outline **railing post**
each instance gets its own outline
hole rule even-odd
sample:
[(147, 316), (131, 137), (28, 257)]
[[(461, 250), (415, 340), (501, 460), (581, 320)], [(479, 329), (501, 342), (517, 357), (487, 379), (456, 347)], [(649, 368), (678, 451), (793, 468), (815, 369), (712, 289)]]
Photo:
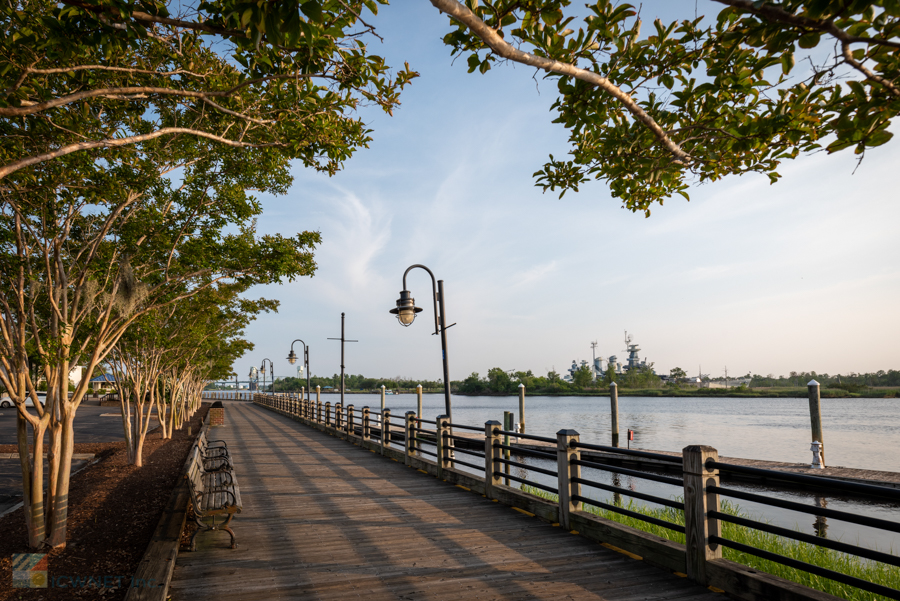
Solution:
[(355, 408), (353, 404), (348, 404), (346, 410), (346, 428), (348, 435), (348, 441), (350, 436), (355, 436), (354, 416), (354, 412)]
[(581, 509), (581, 502), (573, 497), (581, 496), (581, 484), (575, 480), (581, 477), (580, 465), (576, 464), (572, 460), (580, 460), (580, 451), (571, 443), (579, 441), (579, 434), (576, 430), (562, 429), (557, 432), (558, 489), (559, 503), (559, 525), (566, 530), (571, 530), (570, 514)]
[(717, 493), (709, 492), (708, 488), (719, 484), (719, 469), (709, 469), (706, 464), (709, 460), (718, 461), (717, 450), (708, 446), (694, 445), (683, 448), (683, 471), (685, 518), (686, 564), (687, 577), (704, 586), (708, 585), (707, 562), (722, 557), (721, 545), (709, 541), (710, 537), (719, 535), (719, 522), (717, 518), (708, 514), (720, 511), (719, 497)]
[(304, 419), (307, 417), (306, 411), (305, 394), (305, 387), (301, 386), (300, 404), (299, 409), (301, 418)]
[(362, 438), (364, 442), (368, 442), (370, 439), (370, 410), (368, 406), (364, 406), (362, 410)]
[(330, 428), (331, 422), (331, 401), (325, 403), (325, 426)]
[(441, 415), (436, 418), (436, 436), (437, 458), (437, 477), (442, 480), (444, 479), (443, 470), (450, 467), (451, 454), (450, 423), (449, 417), (445, 415)]
[(337, 431), (343, 431), (343, 408), (341, 402), (337, 402), (335, 405), (335, 422), (334, 426)]
[(415, 435), (415, 422), (416, 414), (412, 411), (405, 412), (405, 462), (407, 466), (411, 466), (411, 457), (415, 447), (413, 439)]
[(490, 499), (496, 498), (493, 488), (500, 485), (500, 477), (495, 475), (497, 463), (495, 460), (500, 458), (501, 450), (498, 446), (500, 443), (500, 435), (494, 433), (494, 430), (500, 428), (500, 423), (495, 420), (485, 421), (485, 445), (484, 449), (485, 463), (485, 496)]
[(316, 415), (316, 423), (321, 425), (323, 416), (322, 409), (323, 409), (321, 401), (317, 400)]
[(382, 410), (381, 422), (381, 451), (383, 457), (385, 454), (385, 449), (390, 446), (390, 409), (386, 408)]

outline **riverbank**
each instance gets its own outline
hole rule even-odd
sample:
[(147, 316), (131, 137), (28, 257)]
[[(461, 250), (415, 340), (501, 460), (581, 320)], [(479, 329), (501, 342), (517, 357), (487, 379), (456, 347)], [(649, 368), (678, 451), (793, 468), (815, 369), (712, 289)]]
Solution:
[[(651, 389), (633, 389), (619, 388), (618, 397), (691, 397), (772, 398), (808, 398), (808, 387), (780, 388), (746, 388), (681, 388), (667, 387)], [(849, 392), (841, 389), (821, 388), (821, 398), (900, 398), (900, 388), (874, 388), (859, 392)], [(526, 396), (567, 397), (609, 397), (609, 390), (587, 390), (575, 392), (570, 391), (556, 393), (552, 392), (532, 391), (526, 389)], [(473, 394), (454, 392), (454, 396), (492, 396), (501, 397), (518, 396), (518, 392), (481, 392)]]

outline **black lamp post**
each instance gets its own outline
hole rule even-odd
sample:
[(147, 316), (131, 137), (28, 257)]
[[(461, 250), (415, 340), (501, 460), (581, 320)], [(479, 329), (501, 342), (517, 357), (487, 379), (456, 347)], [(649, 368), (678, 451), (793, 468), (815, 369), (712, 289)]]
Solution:
[(273, 394), (274, 392), (274, 366), (272, 361), (268, 358), (264, 358), (261, 364), (260, 370), (263, 376), (263, 392), (265, 392), (266, 382), (265, 373), (266, 375), (265, 369), (266, 361), (270, 362), (269, 363), (270, 371), (270, 375), (272, 376), (273, 386)]
[(307, 385), (306, 389), (307, 395), (307, 400), (310, 400), (310, 382), (309, 359), (309, 355), (308, 346), (300, 338), (291, 343), (291, 347), (290, 352), (287, 358), (288, 362), (292, 365), (296, 364), (297, 357), (293, 349), (293, 344), (299, 341), (304, 347), (304, 351), (303, 364), (306, 371), (307, 381)]
[(423, 265), (417, 264), (410, 266), (403, 274), (403, 289), (400, 293), (400, 297), (396, 303), (396, 308), (389, 310), (391, 314), (397, 315), (398, 321), (405, 327), (411, 325), (415, 318), (416, 313), (420, 313), (423, 309), (415, 306), (415, 302), (406, 286), (406, 277), (413, 268), (421, 268), (428, 272), (432, 279), (433, 289), (435, 320), (435, 330), (434, 335), (440, 334), (442, 351), (444, 383), (445, 412), (452, 423), (449, 369), (448, 364), (446, 329), (456, 324), (446, 325), (445, 318), (445, 312), (443, 280), (436, 280), (430, 269)]

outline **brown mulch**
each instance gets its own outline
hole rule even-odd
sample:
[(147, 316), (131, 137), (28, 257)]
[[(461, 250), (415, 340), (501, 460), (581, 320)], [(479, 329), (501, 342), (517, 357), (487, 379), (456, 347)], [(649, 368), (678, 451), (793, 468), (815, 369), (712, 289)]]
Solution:
[[(204, 404), (191, 421), (192, 436), (188, 437), (186, 428), (175, 432), (171, 440), (160, 440), (157, 434), (148, 434), (144, 447), (144, 467), (138, 468), (128, 464), (123, 442), (113, 443), (75, 445), (75, 453), (95, 453), (100, 460), (74, 476), (70, 486), (66, 549), (49, 552), (48, 589), (12, 588), (12, 554), (29, 552), (22, 508), (0, 519), (0, 601), (17, 600), (124, 599), (131, 579), (148, 545), (162, 513), (179, 478), (190, 447), (208, 410), (208, 404)], [(17, 452), (13, 445), (2, 445), (0, 452)], [(70, 578), (82, 580), (83, 585), (72, 588)], [(12, 446), (12, 450), (4, 451), (5, 446)]]

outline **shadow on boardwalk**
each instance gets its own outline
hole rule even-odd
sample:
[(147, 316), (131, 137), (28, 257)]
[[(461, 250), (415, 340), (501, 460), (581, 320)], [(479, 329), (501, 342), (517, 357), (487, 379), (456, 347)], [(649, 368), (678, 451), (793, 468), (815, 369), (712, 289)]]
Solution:
[(629, 558), (506, 507), (335, 438), (249, 404), (227, 404), (225, 427), (211, 431), (211, 438), (225, 438), (233, 456), (244, 505), (234, 524), (239, 549), (229, 550), (227, 533), (201, 533), (196, 552), (181, 552), (169, 593), (174, 601), (201, 599), (323, 599), (410, 600), (497, 599), (720, 600), (724, 598), (670, 573)]

